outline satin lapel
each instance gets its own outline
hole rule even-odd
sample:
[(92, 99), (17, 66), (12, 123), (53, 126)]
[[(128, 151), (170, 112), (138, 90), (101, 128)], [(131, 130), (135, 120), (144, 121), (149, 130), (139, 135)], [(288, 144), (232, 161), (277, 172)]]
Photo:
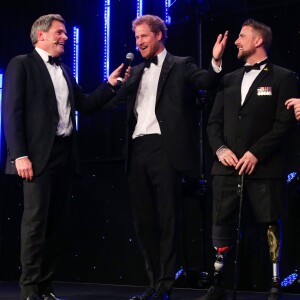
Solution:
[(69, 92), (69, 96), (68, 98), (70, 102), (71, 109), (71, 113), (72, 119), (74, 115), (75, 117), (75, 106), (74, 99), (73, 88), (72, 82), (69, 76), (67, 71), (65, 69), (63, 63), (61, 66), (62, 71), (67, 83)]
[(156, 101), (158, 102), (160, 98), (162, 91), (169, 73), (172, 68), (174, 64), (173, 58), (171, 54), (167, 53), (167, 54), (163, 63), (162, 68), (159, 79), (158, 84)]
[(39, 68), (42, 79), (42, 81), (45, 85), (45, 91), (48, 91), (48, 96), (46, 100), (49, 107), (51, 111), (53, 111), (58, 117), (58, 110), (57, 105), (55, 92), (53, 84), (48, 70), (44, 62), (38, 53), (34, 50), (31, 54), (38, 67), (38, 70)]
[(129, 94), (133, 96), (129, 98), (128, 101), (127, 106), (128, 104), (128, 112), (130, 112), (133, 108), (133, 106), (135, 102), (138, 88), (140, 83), (144, 68), (144, 63), (142, 63), (134, 67), (133, 71), (128, 80), (126, 84), (126, 89), (130, 91)]
[(250, 88), (246, 96), (245, 100), (243, 104), (243, 106), (248, 102), (250, 98), (253, 94), (254, 93), (256, 93), (257, 89), (257, 88), (263, 79), (270, 74), (270, 71), (272, 67), (270, 64), (267, 64), (264, 68), (259, 74), (254, 81), (250, 87)]
[(234, 95), (236, 95), (236, 97), (234, 97), (234, 101), (236, 102), (238, 108), (239, 107), (241, 106), (241, 86), (243, 78), (244, 73), (244, 69), (240, 69), (239, 71), (238, 69), (233, 78), (230, 78), (230, 81), (236, 83), (236, 87), (235, 85), (234, 90), (232, 93)]

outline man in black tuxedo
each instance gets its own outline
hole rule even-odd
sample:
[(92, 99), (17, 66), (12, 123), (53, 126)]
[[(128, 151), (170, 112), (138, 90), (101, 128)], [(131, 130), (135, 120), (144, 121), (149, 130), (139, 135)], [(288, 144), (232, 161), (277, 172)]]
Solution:
[(23, 179), (24, 203), (24, 209), (21, 228), (21, 254), (22, 274), (20, 279), (21, 299), (32, 300), (42, 299), (47, 300), (58, 299), (54, 296), (51, 282), (55, 272), (62, 242), (63, 233), (71, 187), (73, 173), (78, 170), (79, 161), (76, 145), (75, 118), (75, 110), (90, 113), (98, 110), (115, 95), (115, 88), (122, 65), (109, 76), (107, 83), (102, 84), (90, 95), (85, 94), (77, 84), (70, 69), (60, 61), (60, 57), (64, 52), (64, 47), (67, 40), (67, 35), (64, 18), (57, 14), (52, 14), (39, 17), (34, 23), (31, 30), (31, 40), (35, 49), (32, 53), (15, 57), (8, 64), (4, 79), (3, 104), (3, 115), (4, 129), (7, 146), (7, 157), (6, 174), (18, 174)]
[(127, 166), (129, 189), (134, 221), (138, 240), (140, 244), (150, 282), (149, 288), (141, 295), (134, 296), (130, 299), (144, 300), (151, 299), (169, 299), (176, 272), (180, 267), (177, 260), (178, 252), (178, 216), (180, 193), (180, 175), (185, 171), (190, 171), (196, 167), (198, 155), (197, 150), (197, 135), (195, 131), (196, 124), (192, 122), (195, 105), (195, 90), (217, 86), (222, 56), (227, 40), (227, 31), (224, 36), (219, 35), (213, 49), (213, 61), (208, 71), (199, 68), (191, 57), (183, 57), (173, 56), (165, 50), (164, 42), (167, 37), (165, 24), (159, 17), (151, 15), (139, 16), (133, 23), (133, 30), (135, 34), (136, 44), (142, 56), (146, 61), (136, 66), (132, 67), (130, 77), (111, 104), (117, 103), (125, 99), (127, 103), (127, 122), (128, 126), (127, 147)]
[(251, 204), (257, 222), (262, 223), (266, 228), (266, 235), (268, 239), (270, 256), (273, 266), (273, 274), (271, 290), (268, 299), (279, 299), (279, 278), (280, 232), (279, 221), (282, 210), (286, 179), (284, 144), (287, 137), (294, 124), (293, 114), (285, 108), (285, 100), (297, 96), (297, 80), (293, 72), (273, 64), (267, 59), (267, 53), (271, 44), (272, 36), (271, 29), (263, 23), (250, 19), (243, 23), (238, 39), (234, 42), (238, 49), (238, 58), (246, 62), (245, 67), (224, 76), (208, 121), (207, 129), (209, 141), (216, 158), (212, 168), (213, 182), (213, 220), (212, 235), (213, 245), (217, 251), (215, 264), (214, 283), (202, 300), (214, 300), (227, 299), (222, 278), (224, 257), (233, 245), (236, 238), (236, 234), (240, 196), (237, 192), (238, 186), (243, 186), (245, 199)]

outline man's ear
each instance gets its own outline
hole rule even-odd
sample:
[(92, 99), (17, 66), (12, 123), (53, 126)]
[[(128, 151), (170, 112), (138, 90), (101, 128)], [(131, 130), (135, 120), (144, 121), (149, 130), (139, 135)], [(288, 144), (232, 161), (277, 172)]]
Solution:
[(156, 35), (158, 41), (161, 41), (162, 39), (162, 33), (160, 30)]
[(42, 30), (38, 30), (37, 35), (38, 41), (43, 41), (44, 39), (44, 32)]
[(256, 38), (255, 45), (256, 47), (260, 47), (263, 43), (263, 38), (259, 36)]

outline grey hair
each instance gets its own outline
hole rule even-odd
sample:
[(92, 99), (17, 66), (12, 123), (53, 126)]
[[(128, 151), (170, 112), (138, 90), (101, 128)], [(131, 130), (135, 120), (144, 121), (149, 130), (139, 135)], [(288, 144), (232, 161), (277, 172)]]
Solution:
[(30, 34), (31, 41), (34, 47), (37, 42), (38, 42), (38, 38), (37, 34), (39, 30), (41, 30), (45, 32), (47, 32), (51, 26), (53, 21), (56, 20), (65, 24), (65, 20), (63, 19), (61, 15), (57, 14), (47, 14), (49, 15), (44, 15), (40, 17), (33, 23)]

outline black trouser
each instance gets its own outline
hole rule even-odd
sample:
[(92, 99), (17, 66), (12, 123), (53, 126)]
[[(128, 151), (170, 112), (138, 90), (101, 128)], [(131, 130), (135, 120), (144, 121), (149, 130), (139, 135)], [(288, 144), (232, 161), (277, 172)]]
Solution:
[(35, 294), (37, 295), (51, 292), (53, 276), (56, 270), (64, 233), (67, 210), (70, 194), (72, 175), (70, 160), (71, 138), (56, 138), (50, 158), (44, 171), (30, 182), (24, 181), (23, 185), (24, 195), (24, 209), (21, 227), (21, 254), (22, 274), (20, 279), (21, 295), (21, 300)]
[(147, 135), (142, 137), (136, 138), (133, 142), (128, 174), (129, 189), (134, 221), (137, 237), (145, 260), (146, 268), (150, 281), (150, 286), (156, 290), (169, 291), (174, 282), (176, 272), (178, 269), (178, 238), (179, 234), (178, 227), (178, 208), (180, 196), (180, 183), (178, 173), (171, 164), (165, 149), (161, 135)]

